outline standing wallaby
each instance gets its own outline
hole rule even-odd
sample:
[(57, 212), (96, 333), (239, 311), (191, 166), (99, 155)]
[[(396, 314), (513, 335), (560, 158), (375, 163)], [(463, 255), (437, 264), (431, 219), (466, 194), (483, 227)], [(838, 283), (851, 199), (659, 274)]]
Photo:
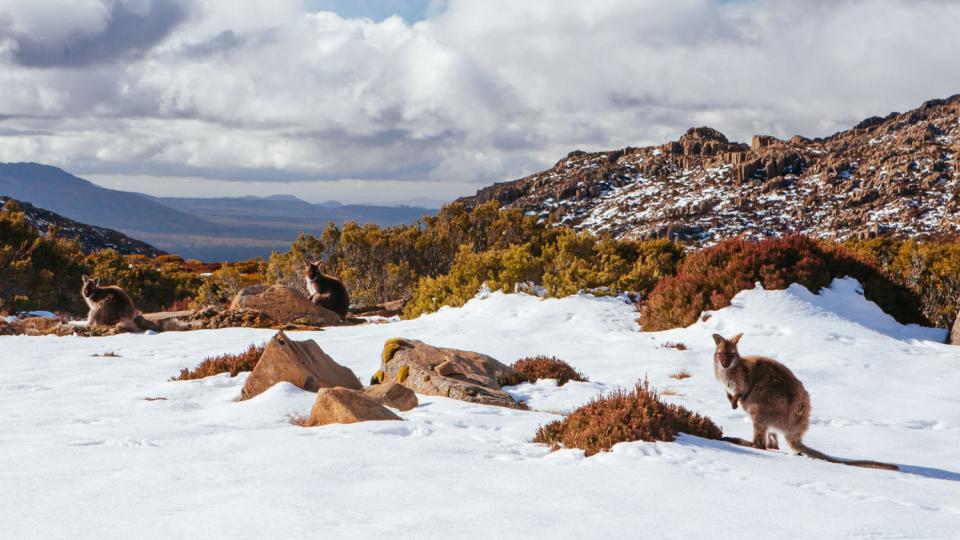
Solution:
[(761, 449), (778, 449), (777, 437), (773, 430), (782, 434), (793, 451), (814, 458), (836, 463), (863, 467), (899, 470), (898, 466), (881, 462), (858, 460), (848, 460), (832, 457), (804, 445), (801, 439), (808, 429), (811, 408), (809, 396), (802, 383), (786, 366), (770, 358), (759, 356), (740, 356), (737, 346), (743, 334), (739, 334), (728, 340), (715, 333), (713, 337), (716, 344), (714, 364), (716, 378), (725, 385), (728, 399), (735, 410), (739, 404), (750, 415), (754, 429), (752, 444), (742, 439), (724, 438), (731, 442)]
[(316, 305), (337, 313), (342, 319), (346, 317), (350, 306), (349, 294), (345, 285), (338, 279), (332, 276), (324, 274), (321, 269), (322, 262), (308, 263), (306, 267), (306, 279), (311, 301)]
[(135, 307), (130, 297), (122, 288), (115, 286), (99, 286), (100, 278), (92, 279), (84, 274), (81, 293), (90, 309), (87, 322), (88, 326), (115, 326), (119, 329), (130, 331), (162, 331), (161, 327), (146, 319), (142, 315)]

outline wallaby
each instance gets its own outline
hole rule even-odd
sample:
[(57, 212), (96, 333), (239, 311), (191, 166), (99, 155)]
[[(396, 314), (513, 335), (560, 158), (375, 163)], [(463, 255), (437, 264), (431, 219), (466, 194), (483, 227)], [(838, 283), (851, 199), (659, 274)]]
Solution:
[(158, 332), (164, 330), (160, 326), (146, 319), (142, 315), (135, 307), (133, 302), (127, 293), (121, 288), (117, 286), (100, 286), (100, 278), (92, 279), (84, 274), (81, 292), (84, 299), (90, 309), (87, 322), (89, 327), (102, 326), (113, 326), (123, 330), (136, 332), (150, 330)]
[(350, 305), (349, 294), (345, 285), (338, 278), (322, 273), (322, 263), (318, 262), (308, 263), (306, 267), (306, 276), (307, 286), (310, 293), (310, 299), (314, 304), (327, 309), (336, 313), (342, 318), (346, 318)]
[(739, 334), (728, 340), (715, 333), (713, 337), (716, 344), (714, 364), (716, 378), (725, 385), (728, 399), (735, 410), (741, 404), (753, 421), (754, 433), (752, 442), (736, 438), (723, 438), (731, 442), (761, 449), (778, 449), (777, 436), (772, 430), (781, 433), (792, 450), (812, 458), (860, 467), (900, 470), (897, 465), (873, 461), (840, 459), (822, 453), (803, 444), (802, 438), (808, 428), (811, 408), (809, 396), (802, 383), (786, 366), (770, 358), (759, 356), (740, 356), (737, 346), (743, 334)]

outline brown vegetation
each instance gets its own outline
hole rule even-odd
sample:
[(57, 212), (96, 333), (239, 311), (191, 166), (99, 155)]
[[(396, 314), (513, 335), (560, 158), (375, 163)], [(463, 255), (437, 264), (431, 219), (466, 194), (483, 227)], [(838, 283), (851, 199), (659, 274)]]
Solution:
[(232, 377), (242, 372), (253, 370), (264, 350), (266, 345), (251, 345), (242, 353), (226, 354), (204, 359), (197, 367), (191, 370), (185, 368), (181, 370), (179, 375), (170, 379), (171, 381), (180, 380), (190, 380), (199, 379), (225, 372), (229, 372)]
[(523, 378), (532, 383), (540, 379), (555, 379), (559, 387), (570, 381), (588, 382), (588, 378), (564, 361), (555, 357), (538, 356), (519, 359), (511, 365)]
[(683, 368), (670, 375), (670, 378), (677, 380), (683, 380), (692, 377), (692, 373), (691, 375), (685, 368)]
[(592, 399), (589, 403), (575, 410), (566, 418), (541, 426), (534, 438), (534, 442), (547, 444), (553, 447), (580, 448), (589, 456), (601, 451), (607, 451), (617, 443), (641, 440), (646, 441), (673, 441), (679, 432), (711, 439), (719, 439), (722, 435), (721, 429), (708, 418), (694, 413), (679, 405), (663, 403), (648, 381), (644, 380), (629, 391), (619, 389), (610, 394)]
[(804, 236), (790, 236), (754, 241), (731, 239), (689, 255), (681, 265), (676, 275), (663, 278), (653, 290), (643, 310), (641, 321), (645, 331), (663, 330), (693, 324), (702, 311), (725, 308), (739, 291), (752, 288), (759, 281), (765, 289), (782, 289), (797, 282), (816, 294), (835, 278), (849, 276), (856, 278), (863, 286), (865, 296), (902, 323), (926, 323), (918, 296), (911, 290), (880, 271), (868, 261), (839, 246), (825, 243)]

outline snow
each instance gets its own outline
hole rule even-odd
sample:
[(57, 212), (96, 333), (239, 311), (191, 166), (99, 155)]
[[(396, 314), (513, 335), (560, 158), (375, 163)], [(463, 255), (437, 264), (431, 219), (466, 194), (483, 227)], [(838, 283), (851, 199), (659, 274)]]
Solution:
[[(105, 337), (0, 337), (0, 536), (12, 538), (312, 537), (339, 538), (407, 537), (663, 538), (956, 538), (960, 525), (960, 350), (942, 343), (946, 331), (900, 325), (862, 297), (857, 283), (847, 278), (816, 295), (797, 285), (781, 291), (749, 290), (738, 295), (731, 306), (690, 327), (655, 333), (640, 333), (634, 308), (616, 299), (579, 296), (557, 299), (487, 292), (461, 308), (447, 308), (415, 320), (294, 333), (296, 339), (313, 339), (365, 381), (377, 369), (383, 340), (397, 335), (487, 353), (505, 362), (533, 354), (559, 355), (591, 378), (589, 383), (541, 381), (507, 389), (537, 411), (518, 411), (420, 395), (422, 405), (401, 415), (405, 421), (303, 428), (289, 424), (288, 417), (309, 411), (314, 395), (284, 383), (247, 402), (236, 402), (246, 376), (220, 375), (197, 381), (169, 382), (168, 377), (210, 355), (241, 350), (272, 335), (270, 330), (236, 329)], [(870, 470), (815, 461), (781, 452), (763, 452), (683, 435), (674, 443), (626, 443), (587, 459), (577, 449), (554, 452), (530, 442), (537, 427), (601, 393), (644, 377), (674, 394), (665, 398), (712, 417), (731, 436), (749, 437), (751, 425), (740, 409), (731, 411), (722, 387), (712, 376), (712, 333), (743, 333), (741, 351), (778, 358), (796, 373), (811, 394), (814, 415), (805, 442), (832, 455), (898, 462), (906, 472)], [(685, 368), (693, 377), (678, 382), (668, 375)], [(684, 342), (686, 351), (662, 347), (665, 342)]]

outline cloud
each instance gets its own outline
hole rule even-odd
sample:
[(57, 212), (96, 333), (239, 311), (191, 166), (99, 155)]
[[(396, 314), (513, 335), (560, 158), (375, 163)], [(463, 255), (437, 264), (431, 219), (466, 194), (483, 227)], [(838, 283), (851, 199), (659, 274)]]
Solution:
[(26, 2), (13, 2), (6, 0), (3, 5), (7, 20), (6, 31), (14, 43), (12, 56), (15, 63), (29, 67), (79, 67), (137, 57), (156, 44), (186, 18), (186, 9), (175, 0), (94, 2), (72, 0), (66, 4), (42, 0)]
[(0, 161), (32, 160), (69, 166), (78, 173), (198, 177), (241, 181), (327, 181), (346, 179), (408, 181), (411, 185), (484, 183), (518, 177), (548, 166), (573, 149), (595, 150), (665, 142), (694, 125), (710, 125), (741, 141), (755, 133), (825, 135), (851, 126), (865, 117), (913, 107), (927, 99), (960, 93), (960, 4), (934, 0), (813, 0), (802, 2), (692, 0), (484, 1), (412, 2), (429, 14), (425, 20), (345, 18), (328, 11), (308, 11), (300, 0), (171, 2), (76, 0), (68, 19), (50, 1), (0, 3), (0, 156)]

